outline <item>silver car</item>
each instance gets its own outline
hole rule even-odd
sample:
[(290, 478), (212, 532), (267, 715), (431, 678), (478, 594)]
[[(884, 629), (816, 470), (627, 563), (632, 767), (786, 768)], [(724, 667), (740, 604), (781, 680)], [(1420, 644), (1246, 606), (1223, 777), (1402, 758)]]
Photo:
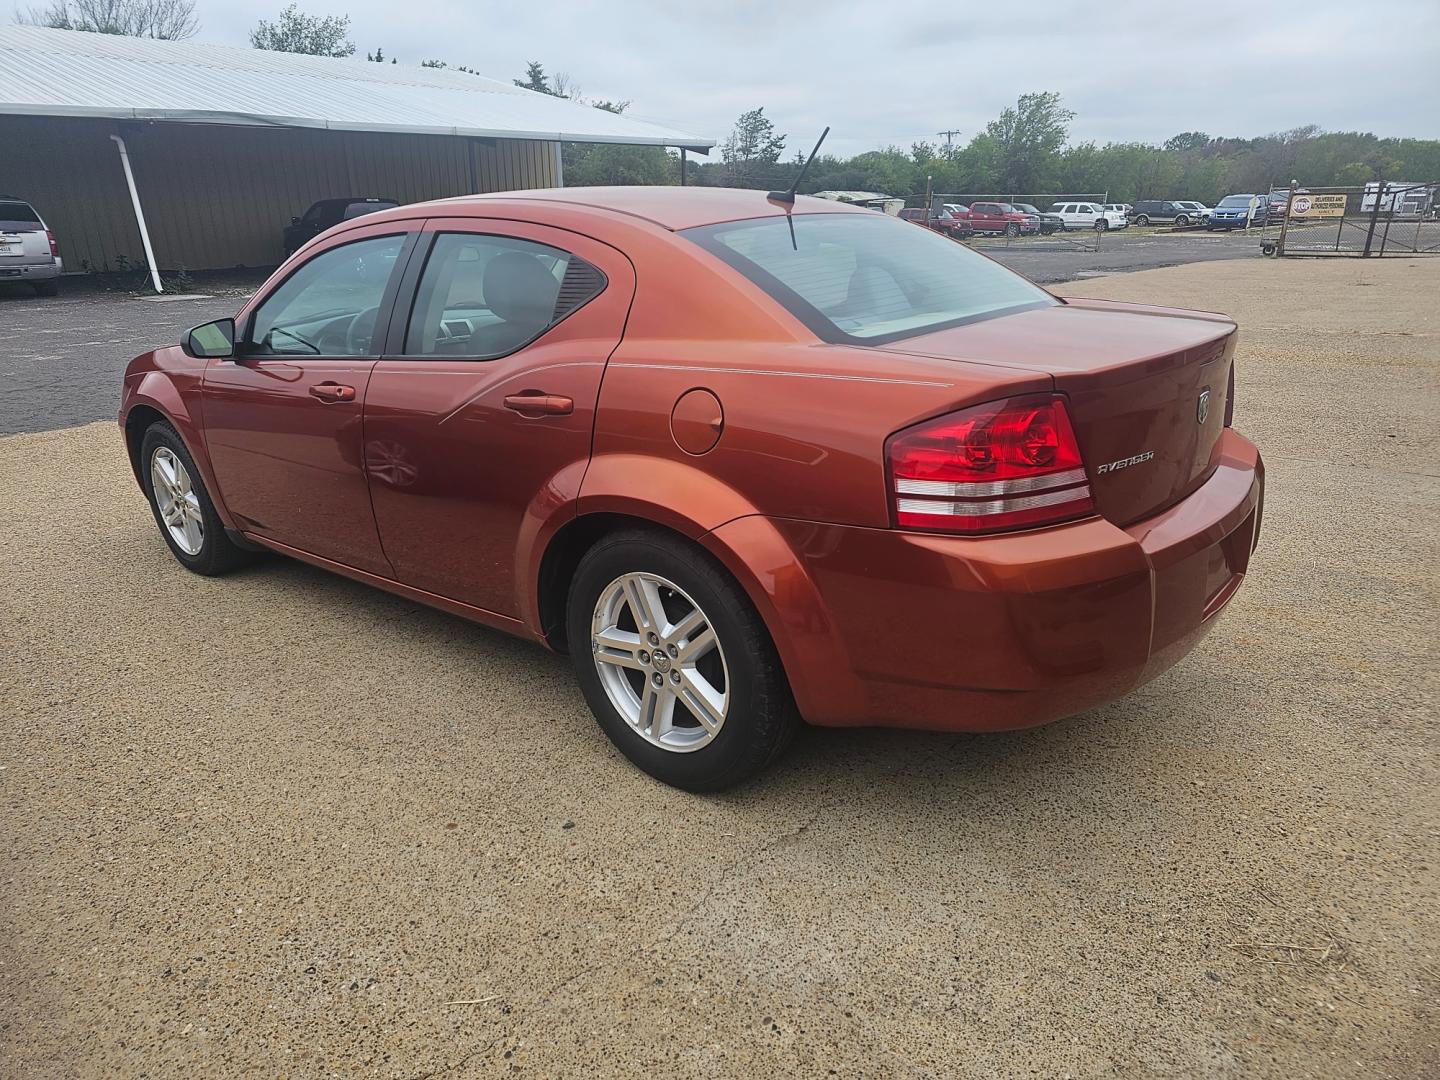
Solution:
[(43, 220), (29, 203), (10, 196), (0, 196), (0, 283), (13, 282), (30, 284), (39, 296), (57, 295), (63, 265), (54, 236), (47, 228)]

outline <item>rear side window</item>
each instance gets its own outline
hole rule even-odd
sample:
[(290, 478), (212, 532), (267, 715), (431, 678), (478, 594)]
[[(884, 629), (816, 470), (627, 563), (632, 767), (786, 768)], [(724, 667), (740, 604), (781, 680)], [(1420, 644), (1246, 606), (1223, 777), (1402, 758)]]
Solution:
[(500, 357), (524, 346), (602, 292), (607, 280), (596, 267), (560, 249), (517, 238), (465, 233), (443, 233), (437, 236), (421, 277), (405, 341), (406, 356), (448, 356), (481, 359)]
[(0, 231), (9, 232), (24, 232), (37, 231), (44, 228), (38, 215), (29, 204), (21, 201), (0, 200)]
[(1050, 295), (1014, 273), (931, 230), (908, 229), (889, 218), (839, 213), (780, 216), (730, 222), (686, 230), (682, 234), (735, 268), (802, 321), (821, 339), (836, 343), (879, 344), (983, 318), (1058, 303)]

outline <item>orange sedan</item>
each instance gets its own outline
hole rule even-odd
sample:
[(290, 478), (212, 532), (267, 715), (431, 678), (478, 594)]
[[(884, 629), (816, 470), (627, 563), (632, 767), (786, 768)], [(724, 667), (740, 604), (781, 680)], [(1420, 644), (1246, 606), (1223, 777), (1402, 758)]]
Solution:
[(774, 760), (799, 722), (983, 731), (1042, 724), (1115, 698), (1174, 664), (1208, 631), (1241, 582), (1259, 533), (1264, 475), (1257, 448), (1231, 428), (1235, 325), (1220, 315), (1055, 297), (966, 247), (883, 215), (822, 200), (703, 188), (609, 188), (520, 192), (404, 206), (342, 224), (306, 244), (238, 313), (131, 361), (119, 414), (130, 458), (164, 540), (184, 567), (216, 575), (265, 550), (292, 556), (569, 653), (584, 694), (605, 732), (635, 764), (665, 782), (696, 791), (730, 786)]

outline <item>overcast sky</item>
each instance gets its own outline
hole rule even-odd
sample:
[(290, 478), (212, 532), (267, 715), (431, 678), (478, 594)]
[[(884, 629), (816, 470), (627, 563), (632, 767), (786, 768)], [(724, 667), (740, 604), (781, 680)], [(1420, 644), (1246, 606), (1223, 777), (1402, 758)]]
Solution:
[[(1159, 142), (1182, 130), (1248, 138), (1313, 122), (1328, 130), (1369, 130), (1383, 136), (1440, 137), (1440, 0), (1305, 0), (1299, 3), (1034, 0), (1019, 6), (900, 0), (691, 0), (677, 3), (477, 0), (299, 0), (302, 11), (350, 14), (358, 56), (378, 46), (405, 65), (436, 57), (499, 78), (519, 77), (531, 58), (570, 76), (587, 97), (632, 100), (630, 115), (722, 140), (740, 112), (761, 105), (788, 139), (787, 154), (808, 146), (826, 123), (834, 128), (825, 150), (844, 156), (892, 143), (904, 147), (951, 127), (965, 141), (1022, 92), (1056, 89), (1076, 115), (1071, 140)], [(200, 40), (244, 46), (257, 17), (273, 17), (288, 0), (199, 0)]]

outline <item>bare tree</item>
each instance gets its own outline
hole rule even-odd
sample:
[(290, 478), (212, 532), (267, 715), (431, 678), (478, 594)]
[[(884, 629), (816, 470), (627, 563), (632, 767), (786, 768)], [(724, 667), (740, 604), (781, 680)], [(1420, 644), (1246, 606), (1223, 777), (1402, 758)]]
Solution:
[(22, 24), (117, 35), (169, 40), (183, 40), (194, 36), (200, 27), (194, 13), (197, 0), (51, 0), (47, 6), (16, 13), (16, 20)]

